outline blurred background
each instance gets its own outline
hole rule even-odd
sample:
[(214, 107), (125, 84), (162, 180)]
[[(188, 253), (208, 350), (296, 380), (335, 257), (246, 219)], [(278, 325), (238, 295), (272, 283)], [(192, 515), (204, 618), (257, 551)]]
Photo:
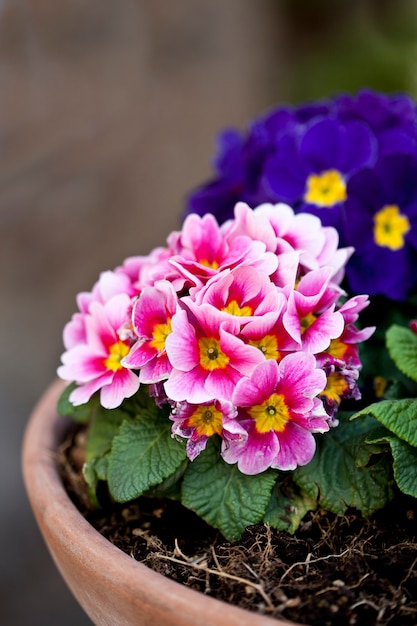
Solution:
[(209, 177), (216, 135), (221, 128), (232, 125), (243, 129), (252, 118), (275, 104), (317, 98), (365, 86), (384, 91), (404, 91), (417, 95), (417, 4), (403, 0), (175, 0), (0, 0), (0, 325), (2, 357), (0, 361), (0, 623), (12, 626), (67, 626), (90, 624), (66, 589), (45, 548), (29, 508), (20, 474), (20, 448), (26, 421), (35, 402), (54, 376), (62, 349), (61, 330), (74, 311), (76, 292), (90, 289), (101, 271), (114, 268), (130, 255), (148, 253), (153, 246), (163, 245), (169, 231), (178, 227), (186, 193)]

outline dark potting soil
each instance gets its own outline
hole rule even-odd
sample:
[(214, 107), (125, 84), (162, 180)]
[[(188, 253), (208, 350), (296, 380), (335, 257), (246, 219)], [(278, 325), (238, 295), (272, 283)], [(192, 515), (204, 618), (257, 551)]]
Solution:
[(342, 517), (327, 513), (320, 509), (307, 515), (295, 535), (277, 531), (262, 524), (249, 527), (239, 541), (230, 543), (219, 533), (175, 501), (140, 498), (132, 503), (121, 505), (108, 502), (99, 511), (91, 508), (82, 474), (84, 433), (74, 431), (59, 450), (58, 460), (64, 483), (75, 504), (90, 523), (105, 537), (120, 549), (159, 573), (201, 592), (246, 609), (312, 626), (415, 626), (417, 622), (417, 501), (400, 495), (387, 508), (366, 521), (352, 511)]

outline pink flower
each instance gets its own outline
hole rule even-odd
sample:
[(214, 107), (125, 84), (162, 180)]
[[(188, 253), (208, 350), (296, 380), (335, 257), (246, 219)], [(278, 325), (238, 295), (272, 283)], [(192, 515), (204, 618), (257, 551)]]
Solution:
[(247, 235), (254, 239), (258, 239), (266, 244), (268, 250), (275, 252), (280, 256), (284, 253), (292, 251), (299, 251), (299, 260), (304, 272), (326, 266), (332, 267), (332, 281), (339, 284), (343, 277), (344, 267), (353, 252), (353, 248), (338, 248), (339, 238), (337, 230), (332, 227), (323, 227), (319, 218), (311, 214), (305, 213), (295, 214), (291, 207), (283, 203), (274, 204), (266, 203), (260, 205), (253, 209), (240, 201), (235, 208), (235, 221), (226, 223), (234, 234)]
[(317, 270), (313, 270), (301, 278), (297, 288), (290, 292), (287, 309), (283, 317), (283, 324), (289, 334), (302, 348), (306, 352), (315, 354), (324, 350), (329, 346), (331, 340), (340, 336), (344, 327), (343, 315), (335, 309), (335, 301), (340, 293), (330, 285), (331, 271), (328, 267)]
[(327, 415), (317, 396), (324, 388), (326, 384), (325, 372), (316, 368), (315, 356), (299, 353), (285, 356), (279, 364), (273, 360), (268, 360), (255, 367), (250, 377), (241, 379), (237, 384), (231, 400), (238, 408), (237, 420), (246, 432), (246, 436), (231, 440), (224, 439), (222, 446), (222, 456), (227, 463), (237, 463), (239, 470), (246, 474), (258, 474), (270, 467), (285, 470), (293, 469), (298, 465), (303, 465), (309, 462), (314, 454), (316, 444), (311, 432), (325, 432), (329, 428)]
[(132, 396), (139, 389), (139, 380), (137, 375), (122, 366), (121, 361), (129, 352), (130, 344), (120, 339), (118, 331), (129, 320), (131, 311), (131, 300), (127, 294), (117, 294), (103, 304), (97, 301), (91, 303), (88, 312), (84, 315), (85, 333), (85, 340), (73, 346), (62, 355), (62, 366), (58, 368), (58, 375), (65, 380), (77, 383), (78, 387), (72, 392), (69, 399), (75, 406), (87, 402), (96, 391), (100, 390), (100, 400), (103, 407), (111, 409), (119, 406), (124, 398)]
[(277, 238), (268, 215), (262, 214), (256, 209), (257, 213), (253, 210), (244, 202), (239, 202), (235, 205), (234, 212), (235, 218), (224, 223), (222, 227), (229, 241), (242, 236), (247, 237), (253, 240), (261, 241), (265, 244), (266, 249), (275, 253), (277, 245)]
[(346, 265), (354, 251), (354, 247), (339, 248), (339, 235), (336, 229), (328, 226), (322, 228), (325, 236), (325, 244), (317, 258), (318, 263), (320, 267), (326, 266), (332, 268), (332, 283), (340, 284), (344, 277)]
[(360, 312), (369, 305), (369, 300), (367, 295), (358, 295), (347, 300), (337, 311), (343, 316), (344, 324), (342, 333), (337, 337), (331, 340), (329, 346), (321, 353), (316, 356), (320, 364), (326, 364), (331, 363), (338, 366), (360, 369), (361, 363), (357, 344), (366, 340), (374, 333), (376, 327), (367, 327), (359, 330), (354, 324), (357, 320)]
[(86, 340), (85, 317), (89, 310), (90, 305), (94, 302), (99, 302), (103, 304), (118, 294), (126, 294), (133, 298), (138, 293), (127, 276), (111, 271), (101, 272), (99, 279), (95, 284), (91, 292), (80, 292), (77, 296), (77, 303), (79, 310), (65, 326), (63, 335), (64, 345), (66, 350)]
[(69, 400), (76, 405), (85, 403), (98, 391), (104, 408), (114, 408), (136, 393), (142, 383), (149, 385), (148, 392), (158, 407), (170, 405), (173, 436), (186, 438), (188, 458), (194, 459), (214, 434), (222, 439), (222, 455), (228, 463), (236, 463), (245, 474), (256, 474), (268, 468), (291, 469), (310, 461), (316, 445), (312, 433), (325, 431), (337, 421), (334, 416), (342, 398), (358, 397), (357, 379), (361, 364), (357, 344), (372, 335), (373, 328), (358, 329), (355, 325), (361, 310), (368, 304), (368, 296), (356, 296), (339, 305), (340, 296), (346, 296), (340, 285), (351, 248), (338, 249), (338, 233), (331, 227), (323, 228), (317, 216), (295, 212), (286, 204), (263, 204), (253, 210), (241, 201), (235, 207), (235, 218), (220, 226), (213, 215), (188, 215), (181, 230), (170, 233), (165, 247), (154, 248), (147, 256), (131, 256), (113, 271), (103, 272), (91, 291), (77, 295), (78, 310), (64, 329), (65, 352), (58, 372), (61, 377), (77, 385)]
[[(251, 267), (241, 266), (233, 270), (221, 273), (209, 280), (205, 287), (190, 291), (197, 305), (208, 303), (226, 315), (237, 316), (242, 325), (253, 318), (266, 316), (277, 319), (281, 306), (281, 296), (276, 287), (267, 276)], [(185, 297), (184, 301), (189, 300)]]
[[(213, 400), (208, 402), (196, 405), (186, 402), (178, 403), (172, 412), (170, 417), (173, 421), (172, 434), (187, 439), (187, 454), (191, 461), (195, 459), (201, 451), (205, 449), (209, 437), (215, 435), (224, 436), (228, 429), (228, 424), (233, 423), (236, 413), (236, 409), (231, 402), (223, 400)], [(228, 433), (229, 438), (234, 438), (233, 432)]]
[(146, 287), (135, 302), (132, 315), (133, 329), (138, 339), (131, 349), (129, 353), (121, 362), (124, 367), (140, 370), (139, 378), (141, 382), (149, 384), (157, 382), (167, 378), (172, 368), (166, 355), (165, 344), (167, 338), (171, 331), (171, 320), (176, 311), (178, 300), (176, 293), (170, 282), (166, 281), (157, 281), (153, 287)]
[(277, 260), (276, 255), (266, 251), (266, 247), (263, 242), (253, 240), (247, 236), (228, 238), (227, 233), (223, 233), (214, 217), (210, 213), (202, 217), (192, 214), (185, 219), (181, 236), (170, 239), (172, 247), (175, 240), (177, 254), (171, 258), (170, 262), (188, 280), (191, 285), (200, 286), (204, 285), (210, 277), (226, 269), (234, 268), (240, 265), (250, 265), (269, 275), (274, 272), (277, 266)]
[(280, 294), (280, 302), (277, 311), (278, 315), (274, 316), (267, 314), (256, 318), (248, 322), (241, 331), (241, 335), (245, 342), (259, 349), (263, 354), (266, 359), (271, 359), (279, 361), (289, 353), (300, 351), (301, 347), (300, 343), (294, 340), (284, 327), (283, 322), (283, 316), (286, 309), (287, 301), (284, 294)]
[(238, 319), (231, 317), (226, 320), (222, 314), (209, 304), (196, 305), (189, 300), (186, 310), (178, 310), (172, 319), (172, 331), (166, 340), (167, 355), (173, 368), (168, 379), (165, 383), (165, 390), (168, 397), (175, 401), (186, 400), (193, 404), (199, 404), (218, 398), (230, 400), (235, 386), (242, 376), (250, 374), (254, 366), (265, 359), (262, 354), (256, 347), (246, 345), (238, 336), (240, 325)]
[(116, 273), (126, 274), (139, 293), (147, 286), (152, 286), (156, 281), (164, 279), (169, 280), (177, 291), (183, 288), (185, 279), (169, 261), (175, 252), (169, 247), (156, 247), (147, 256), (136, 256), (127, 258), (122, 265), (116, 269)]

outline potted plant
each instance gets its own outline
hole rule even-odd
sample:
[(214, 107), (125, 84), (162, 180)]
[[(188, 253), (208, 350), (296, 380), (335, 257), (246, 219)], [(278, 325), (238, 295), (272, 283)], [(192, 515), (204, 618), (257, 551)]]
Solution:
[[(245, 137), (230, 129), (220, 136), (216, 178), (191, 194), (182, 229), (169, 235), (165, 245), (145, 256), (128, 258), (116, 270), (103, 273), (90, 292), (78, 295), (78, 311), (64, 329), (65, 352), (58, 373), (67, 385), (54, 384), (35, 411), (25, 438), (24, 461), (25, 478), (34, 511), (57, 564), (81, 604), (96, 623), (280, 624), (280, 615), (292, 618), (291, 601), (275, 589), (279, 612), (259, 582), (224, 572), (214, 555), (217, 575), (241, 580), (263, 603), (263, 615), (245, 612), (174, 583), (126, 556), (92, 528), (70, 501), (59, 480), (54, 454), (71, 417), (87, 435), (83, 455), (84, 492), (94, 507), (154, 498), (181, 502), (233, 544), (250, 528), (260, 524), (282, 533), (295, 533), (308, 512), (325, 509), (340, 517), (354, 510), (367, 519), (401, 495), (417, 498), (416, 404), (417, 358), (413, 300), (416, 285), (417, 209), (417, 117), (414, 103), (407, 96), (385, 96), (364, 90), (355, 97), (341, 96), (330, 101), (292, 108), (281, 107), (256, 120)], [(216, 571), (186, 557), (176, 543), (176, 560), (211, 577)], [(402, 606), (415, 611), (403, 593)], [(298, 620), (310, 624), (308, 615)]]

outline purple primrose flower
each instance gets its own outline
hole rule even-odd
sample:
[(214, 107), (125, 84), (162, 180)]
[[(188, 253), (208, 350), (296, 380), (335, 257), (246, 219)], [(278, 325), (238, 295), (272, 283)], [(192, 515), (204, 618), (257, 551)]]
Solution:
[[(287, 202), (296, 214), (309, 213), (319, 217), (323, 226), (332, 226), (337, 230), (341, 246), (351, 246), (357, 249), (347, 265), (347, 283), (350, 292), (380, 294), (395, 300), (404, 300), (417, 283), (413, 278), (417, 274), (414, 227), (414, 199), (417, 195), (413, 179), (411, 160), (417, 158), (417, 107), (412, 98), (404, 94), (387, 95), (364, 89), (354, 95), (340, 94), (333, 98), (301, 105), (277, 107), (254, 121), (244, 134), (231, 129), (220, 135), (218, 152), (214, 161), (215, 175), (211, 181), (195, 190), (189, 196), (186, 214), (192, 212), (202, 215), (212, 211), (220, 223), (230, 219), (236, 201), (243, 201), (252, 206), (268, 203), (275, 205), (277, 212)], [(401, 234), (400, 243), (381, 243), (384, 227)], [(383, 208), (392, 205), (398, 207), (398, 211), (381, 212)], [(377, 197), (373, 197), (372, 189), (378, 188)], [(406, 164), (401, 172), (400, 162)]]
[(370, 295), (383, 295), (391, 299), (401, 301), (406, 299), (407, 295), (417, 284), (417, 158), (409, 155), (391, 155), (381, 160), (375, 168), (362, 171), (352, 178), (348, 187), (351, 196), (346, 205), (346, 214), (350, 217), (346, 221), (345, 228), (346, 238), (356, 251), (346, 269), (348, 279), (353, 291), (365, 289)]

